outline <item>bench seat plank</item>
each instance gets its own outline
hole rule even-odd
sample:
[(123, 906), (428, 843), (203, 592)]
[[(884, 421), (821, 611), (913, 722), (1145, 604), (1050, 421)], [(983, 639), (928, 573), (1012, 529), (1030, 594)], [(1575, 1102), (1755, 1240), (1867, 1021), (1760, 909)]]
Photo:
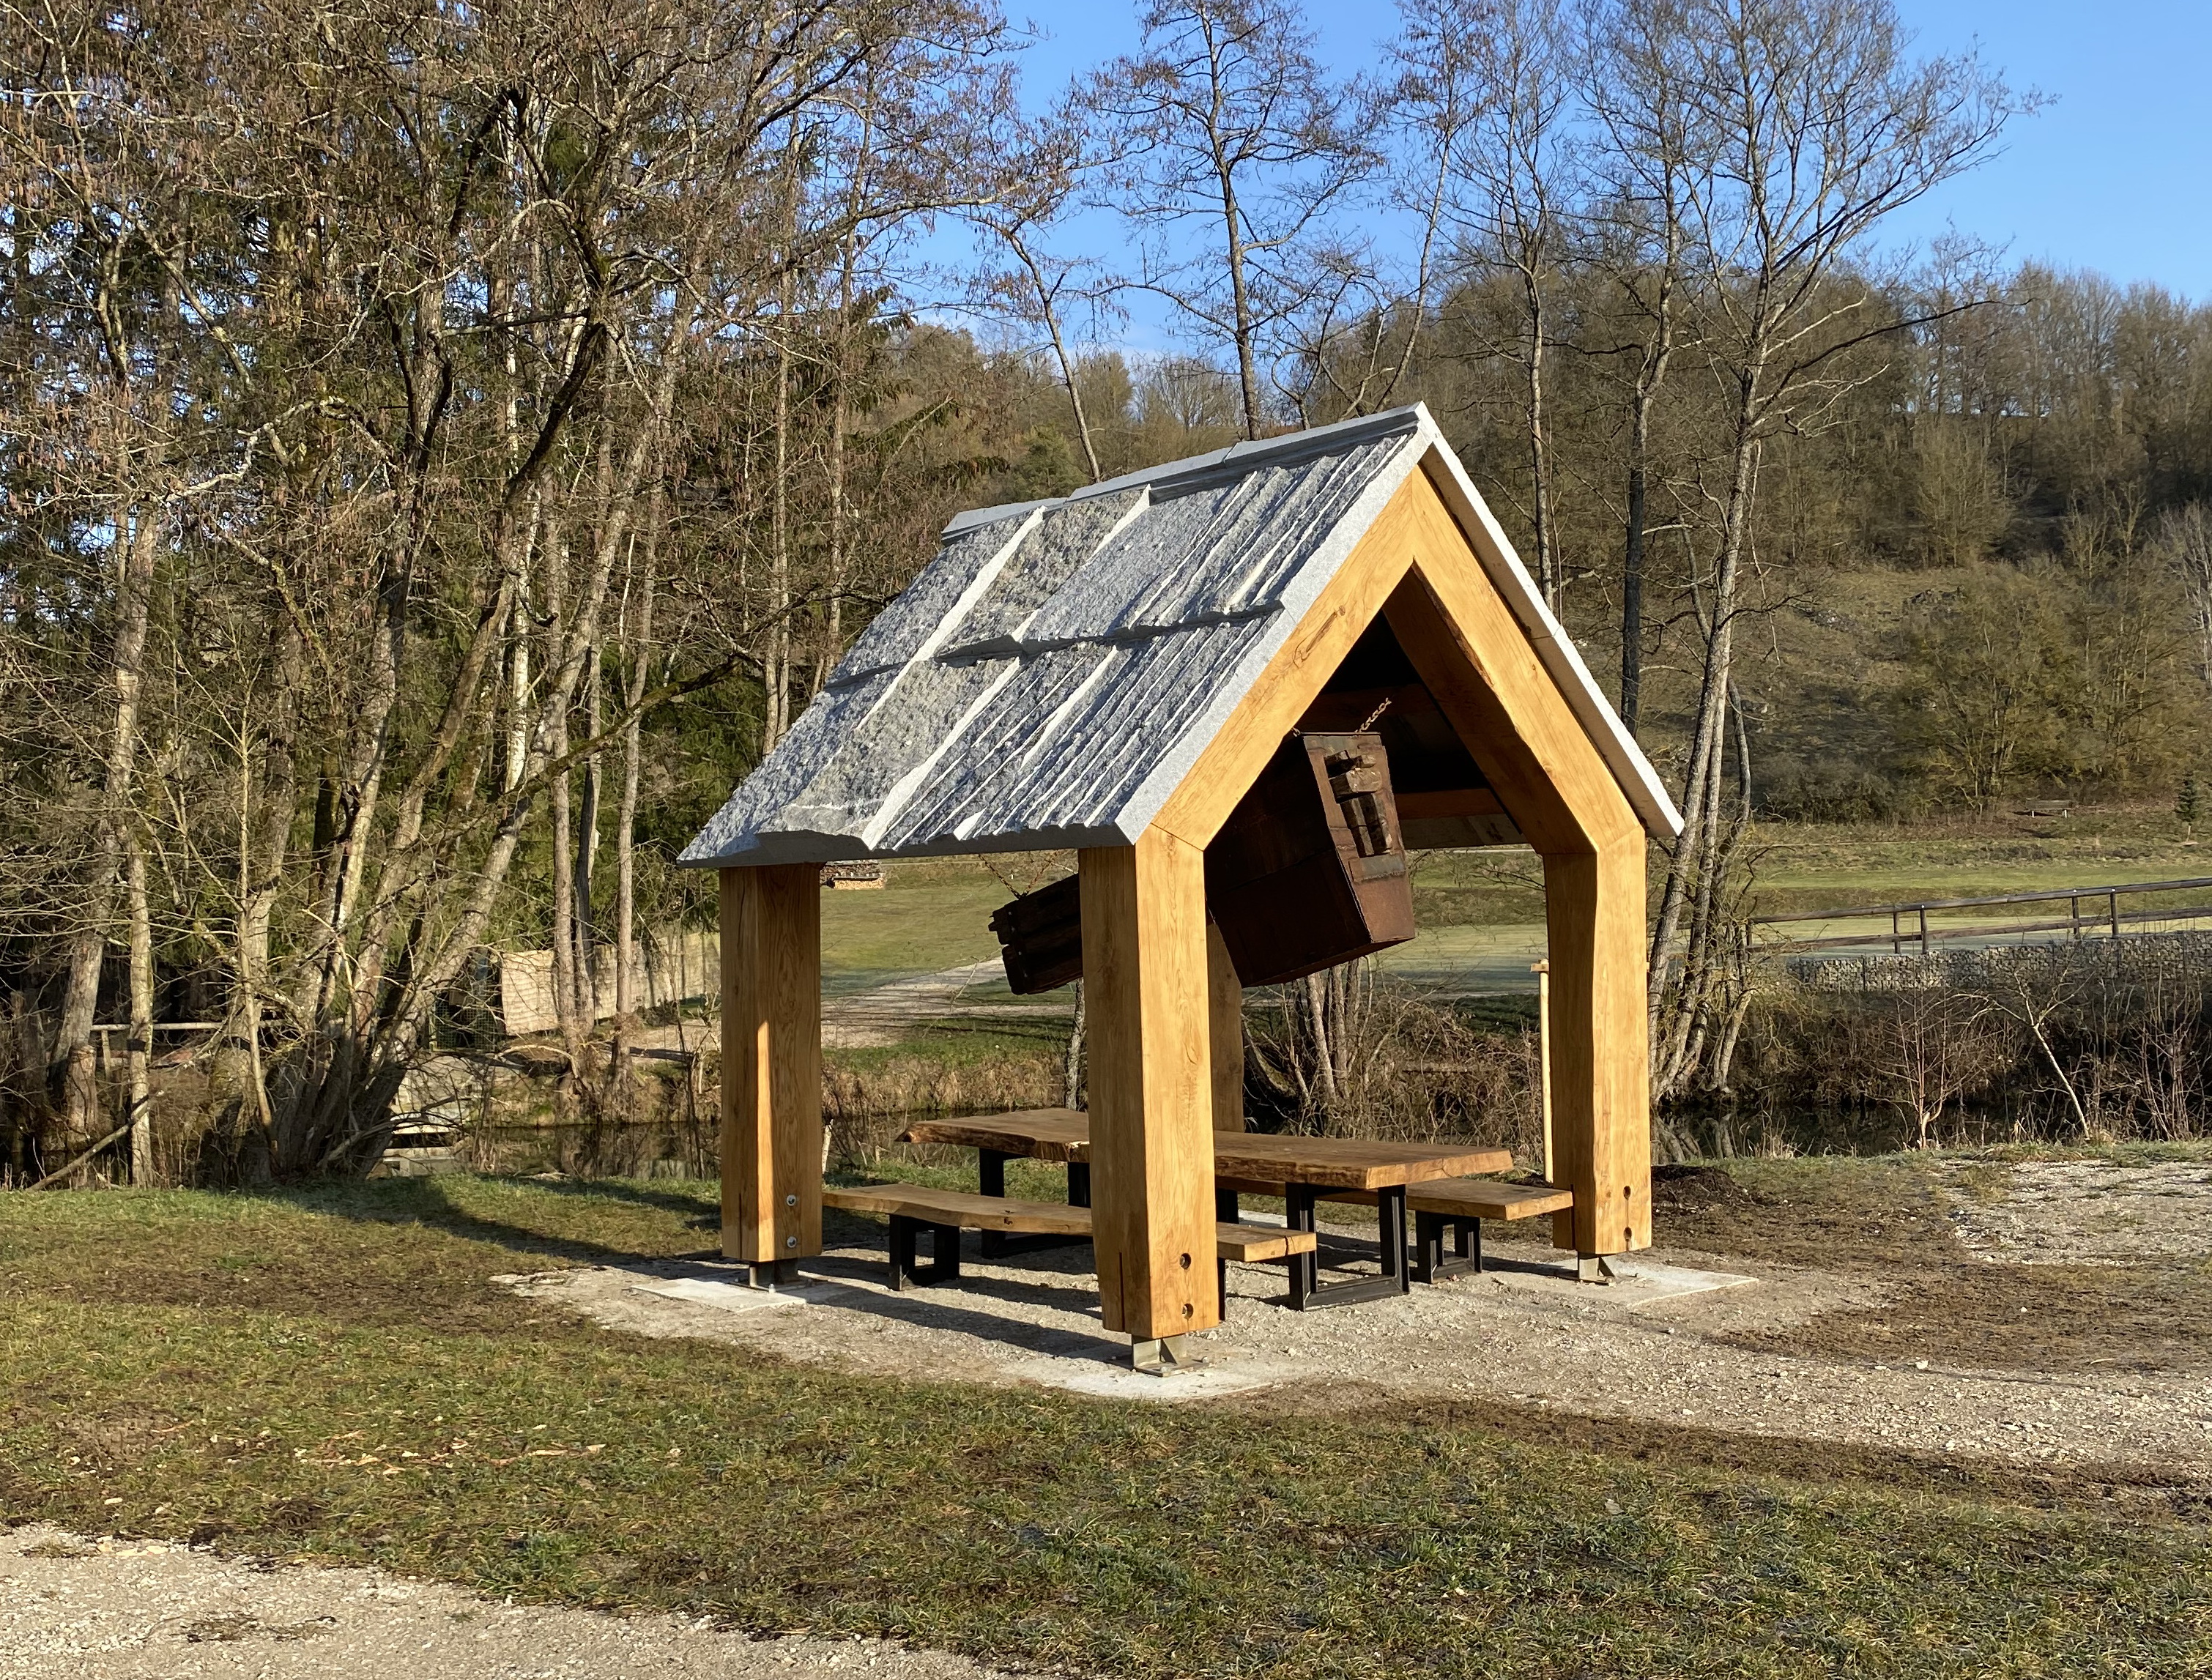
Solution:
[(1091, 1210), (1088, 1208), (986, 1196), (979, 1193), (911, 1185), (891, 1184), (824, 1188), (823, 1204), (853, 1212), (902, 1216), (969, 1229), (1088, 1236), (1092, 1231)]
[[(1088, 1236), (1091, 1232), (1091, 1209), (1026, 1201), (921, 1186), (890, 1184), (824, 1188), (824, 1205), (854, 1212), (898, 1217), (967, 1229)], [(1314, 1251), (1318, 1241), (1315, 1233), (1224, 1222), (1217, 1224), (1217, 1258), (1253, 1263)]]
[(1432, 1213), (1449, 1217), (1513, 1221), (1569, 1209), (1573, 1206), (1572, 1191), (1540, 1185), (1518, 1185), (1492, 1180), (1460, 1179), (1428, 1182), (1408, 1188), (1407, 1206), (1416, 1213)]

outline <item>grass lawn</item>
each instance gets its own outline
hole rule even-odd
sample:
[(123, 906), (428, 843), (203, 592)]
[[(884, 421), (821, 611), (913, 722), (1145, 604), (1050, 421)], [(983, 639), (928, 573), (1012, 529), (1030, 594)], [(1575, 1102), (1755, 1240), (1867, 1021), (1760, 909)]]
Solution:
[(198, 1537), (240, 1553), (378, 1563), (528, 1600), (679, 1610), (744, 1628), (881, 1634), (1003, 1660), (1118, 1675), (1447, 1676), (2179, 1675), (2212, 1672), (2212, 1532), (2199, 1520), (2101, 1511), (2094, 1500), (1977, 1472), (1881, 1475), (1801, 1450), (1718, 1461), (1691, 1435), (1587, 1426), (1577, 1445), (1468, 1410), (1310, 1417), (1222, 1407), (1153, 1409), (1038, 1392), (892, 1384), (788, 1367), (731, 1346), (635, 1340), (548, 1313), (489, 1283), (495, 1274), (700, 1248), (712, 1222), (707, 1186), (443, 1178), (258, 1196), (173, 1192), (10, 1195), (0, 1211), (0, 1514), (95, 1531)]

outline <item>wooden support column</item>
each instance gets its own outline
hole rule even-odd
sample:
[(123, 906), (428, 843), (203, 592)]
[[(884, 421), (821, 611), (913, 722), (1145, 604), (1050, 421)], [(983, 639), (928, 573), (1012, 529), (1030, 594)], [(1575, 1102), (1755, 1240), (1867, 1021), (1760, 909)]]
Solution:
[(1212, 1152), (1213, 1069), (1209, 1052), (1209, 987), (1202, 851), (1155, 828), (1129, 847), (1086, 848), (1079, 853), (1088, 1047), (1094, 1241), (1105, 1328), (1142, 1342), (1207, 1329), (1220, 1322), (1215, 1258)]
[(1640, 829), (1622, 830), (1595, 852), (1550, 852), (1544, 855), (1549, 942), (1550, 1065), (1553, 1095), (1556, 1183), (1575, 1193), (1573, 1213), (1555, 1217), (1554, 1241), (1589, 1257), (1646, 1248), (1651, 1241), (1650, 1160), (1644, 937), (1645, 882), (1644, 838)]
[(814, 1257), (821, 1252), (822, 1131), (819, 867), (808, 864), (726, 869), (719, 871), (721, 984), (721, 1248), (725, 1258), (759, 1265)]
[(1206, 927), (1206, 943), (1212, 1105), (1212, 1124), (1216, 1131), (1241, 1131), (1247, 1128), (1243, 1101), (1244, 1051), (1242, 985), (1218, 925), (1209, 919)]

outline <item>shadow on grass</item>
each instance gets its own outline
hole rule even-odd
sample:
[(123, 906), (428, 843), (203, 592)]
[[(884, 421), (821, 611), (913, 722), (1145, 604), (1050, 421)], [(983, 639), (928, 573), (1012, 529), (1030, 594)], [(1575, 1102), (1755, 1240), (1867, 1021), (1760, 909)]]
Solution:
[[(272, 1188), (239, 1193), (244, 1198), (363, 1224), (418, 1223), (445, 1234), (532, 1256), (608, 1264), (668, 1257), (628, 1243), (611, 1241), (574, 1232), (540, 1228), (460, 1204), (450, 1179), (438, 1177)], [(521, 1186), (536, 1194), (552, 1192), (573, 1202), (636, 1207), (687, 1216), (689, 1228), (713, 1228), (715, 1222), (697, 1200), (671, 1192), (648, 1191), (613, 1181), (564, 1182), (485, 1180), (468, 1182)]]

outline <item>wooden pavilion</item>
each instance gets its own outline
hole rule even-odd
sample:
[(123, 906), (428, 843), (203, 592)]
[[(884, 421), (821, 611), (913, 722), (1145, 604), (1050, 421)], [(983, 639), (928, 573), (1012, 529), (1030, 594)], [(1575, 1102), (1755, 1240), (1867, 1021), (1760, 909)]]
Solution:
[(821, 1252), (820, 875), (827, 862), (1075, 848), (1089, 1025), (1093, 1231), (1105, 1326), (1142, 1343), (1212, 1326), (1221, 1310), (1210, 1266), (1215, 1223), (1213, 1129), (1242, 1126), (1240, 980), (1208, 918), (1206, 852), (1293, 731), (1377, 728), (1407, 848), (1529, 844), (1542, 859), (1547, 889), (1555, 1178), (1575, 1198), (1554, 1239), (1590, 1260), (1650, 1242), (1645, 937), (1645, 840), (1678, 832), (1680, 818), (1424, 407), (1415, 407), (1229, 449), (1091, 487), (1060, 500), (968, 512), (946, 526), (939, 555), (867, 628), (790, 732), (684, 852), (684, 863), (720, 870), (723, 1017), (722, 1252), (772, 1269)]

